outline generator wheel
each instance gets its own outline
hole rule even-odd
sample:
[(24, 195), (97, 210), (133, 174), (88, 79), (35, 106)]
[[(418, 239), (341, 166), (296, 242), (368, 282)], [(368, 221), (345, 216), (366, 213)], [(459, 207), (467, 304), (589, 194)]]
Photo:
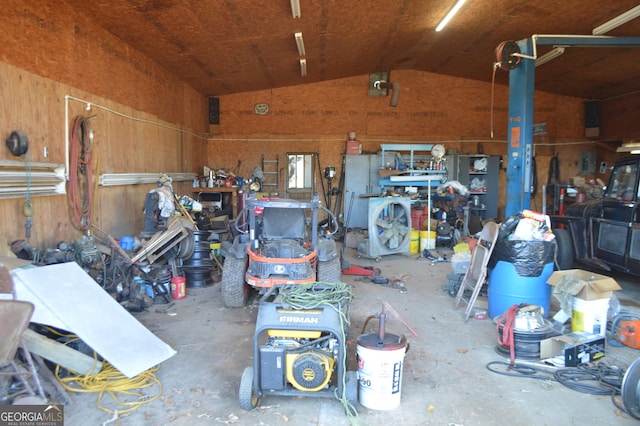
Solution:
[(240, 383), (239, 392), (239, 404), (241, 408), (248, 411), (253, 410), (257, 406), (258, 400), (258, 396), (255, 394), (253, 386), (254, 375), (254, 371), (253, 367), (246, 367), (242, 374)]
[(572, 241), (572, 237), (568, 229), (555, 228), (553, 231), (555, 238), (557, 250), (556, 255), (556, 263), (558, 270), (567, 270), (572, 268), (575, 258)]
[(327, 283), (333, 283), (341, 281), (341, 266), (339, 257), (336, 257), (328, 261), (318, 261), (317, 280), (318, 282)]
[(238, 308), (246, 306), (248, 300), (249, 288), (245, 281), (245, 274), (248, 260), (247, 255), (240, 259), (231, 256), (227, 256), (224, 261), (221, 282), (221, 295), (223, 303), (225, 307)]
[(344, 395), (346, 399), (353, 408), (356, 409), (358, 401), (358, 373), (355, 371), (346, 371), (345, 378), (345, 386)]

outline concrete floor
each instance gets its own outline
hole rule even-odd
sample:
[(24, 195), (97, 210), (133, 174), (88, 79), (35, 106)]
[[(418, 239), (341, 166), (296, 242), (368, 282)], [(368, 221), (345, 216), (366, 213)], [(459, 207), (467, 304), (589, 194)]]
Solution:
[[(355, 296), (351, 311), (351, 330), (348, 344), (349, 370), (357, 370), (355, 358), (357, 338), (367, 317), (380, 312), (385, 300), (418, 332), (418, 337), (413, 337), (400, 322), (394, 319), (388, 324), (387, 332), (407, 336), (410, 346), (404, 360), (401, 401), (397, 409), (378, 411), (358, 405), (359, 425), (483, 425), (490, 424), (535, 425), (637, 424), (636, 420), (618, 410), (609, 396), (595, 396), (579, 393), (556, 382), (503, 376), (489, 372), (485, 366), (492, 361), (506, 361), (495, 352), (496, 333), (493, 321), (470, 319), (466, 324), (462, 322), (463, 309), (453, 310), (454, 299), (442, 289), (451, 270), (451, 263), (436, 263), (406, 255), (388, 255), (377, 264), (373, 260), (354, 258), (355, 250), (346, 249), (346, 258), (354, 264), (379, 267), (388, 279), (407, 272), (406, 293), (394, 288), (356, 280), (356, 276), (343, 276), (344, 281), (352, 284)], [(349, 425), (340, 402), (334, 399), (305, 397), (263, 397), (255, 411), (245, 411), (238, 405), (238, 388), (243, 369), (252, 364), (252, 339), (257, 311), (255, 300), (247, 308), (231, 309), (223, 307), (220, 297), (220, 285), (187, 290), (187, 297), (165, 312), (156, 312), (157, 305), (137, 318), (158, 336), (174, 345), (179, 354), (161, 364), (156, 375), (162, 384), (162, 397), (109, 423), (112, 416), (97, 409), (97, 394), (70, 394), (72, 402), (65, 407), (65, 424), (70, 426), (111, 424), (118, 425), (201, 425), (218, 423), (248, 425)], [(624, 368), (638, 357), (635, 349), (608, 347), (606, 360)], [(624, 305), (628, 297), (626, 289), (618, 293)], [(366, 332), (374, 332), (377, 323), (372, 320)], [(479, 300), (478, 306), (486, 305), (486, 299)], [(104, 403), (116, 410), (116, 404)]]

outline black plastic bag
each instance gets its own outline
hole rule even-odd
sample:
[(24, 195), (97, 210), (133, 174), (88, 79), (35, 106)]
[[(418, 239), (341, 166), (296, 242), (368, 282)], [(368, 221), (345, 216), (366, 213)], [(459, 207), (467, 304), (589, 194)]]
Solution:
[(536, 240), (531, 241), (498, 239), (495, 246), (488, 264), (488, 269), (494, 269), (499, 260), (513, 264), (519, 276), (526, 277), (537, 277), (541, 275), (546, 264), (554, 263), (556, 255), (556, 242)]

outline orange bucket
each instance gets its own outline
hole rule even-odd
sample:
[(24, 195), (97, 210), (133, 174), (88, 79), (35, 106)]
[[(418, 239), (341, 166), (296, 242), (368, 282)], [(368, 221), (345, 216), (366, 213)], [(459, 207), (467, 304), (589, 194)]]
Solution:
[(171, 278), (171, 291), (172, 299), (176, 300), (180, 300), (186, 298), (186, 278), (178, 276)]

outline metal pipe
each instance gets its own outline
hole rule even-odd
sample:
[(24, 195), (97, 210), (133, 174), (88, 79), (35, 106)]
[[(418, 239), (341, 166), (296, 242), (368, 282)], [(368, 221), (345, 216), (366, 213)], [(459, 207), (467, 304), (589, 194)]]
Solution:
[(385, 329), (385, 323), (387, 315), (383, 312), (380, 313), (379, 318), (378, 342), (378, 346), (381, 347), (384, 345)]

